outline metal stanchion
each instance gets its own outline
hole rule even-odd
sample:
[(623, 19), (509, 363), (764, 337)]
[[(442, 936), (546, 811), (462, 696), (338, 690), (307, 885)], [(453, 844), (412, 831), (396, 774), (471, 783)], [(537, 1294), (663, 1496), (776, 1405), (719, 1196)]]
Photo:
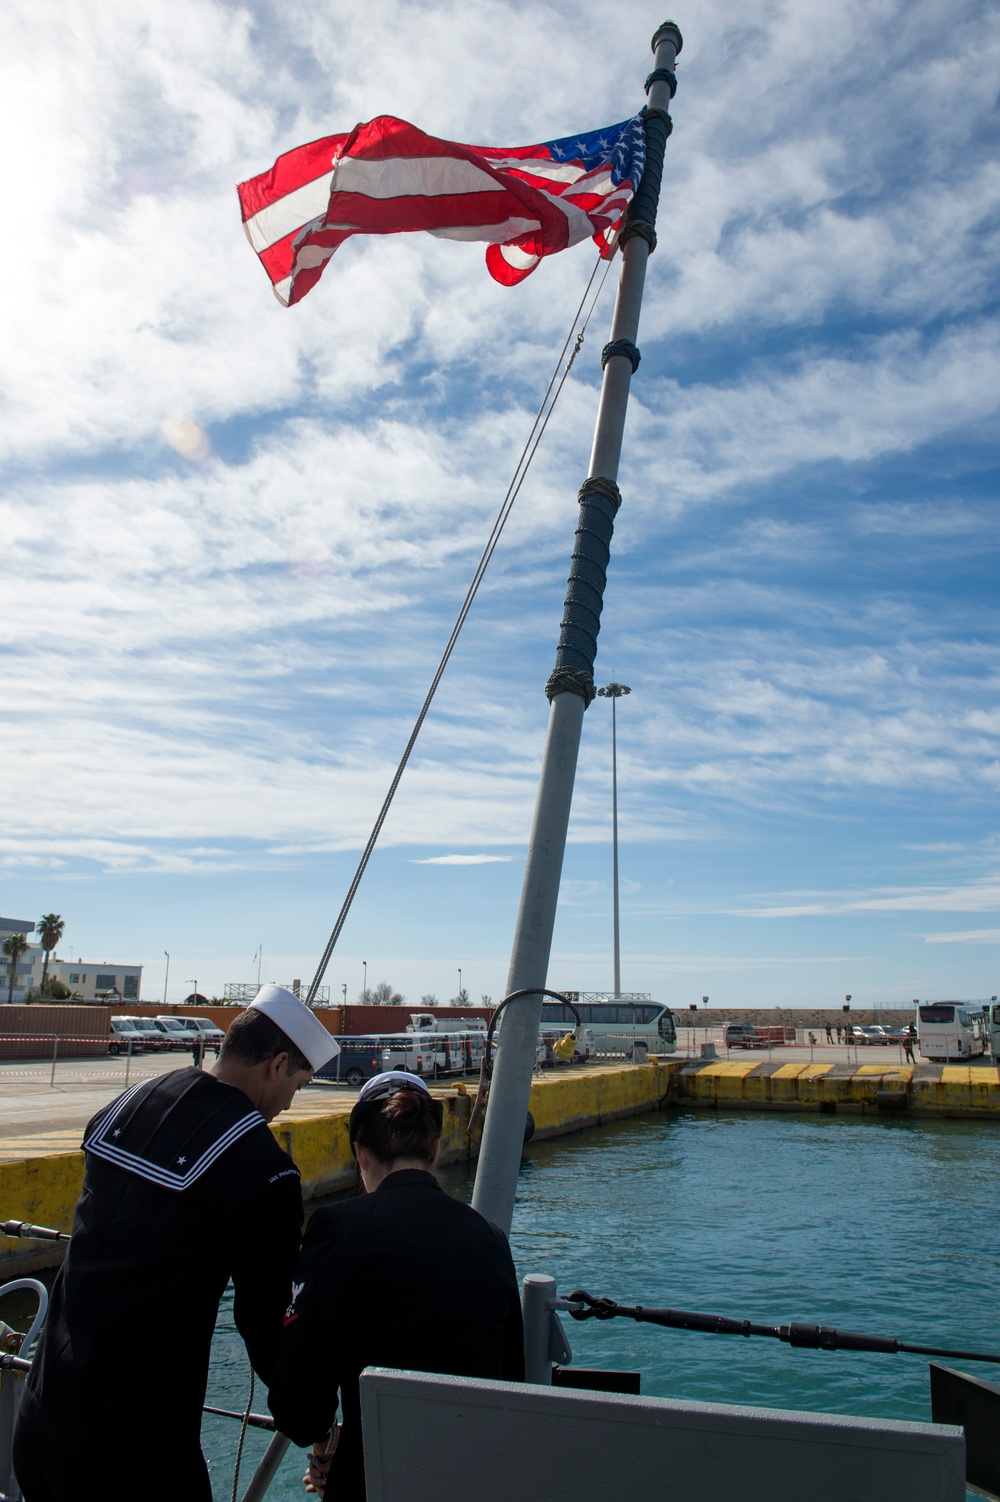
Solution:
[(276, 1432), (271, 1439), (243, 1496), (242, 1502), (258, 1502), (265, 1494), (278, 1469), (291, 1442), (286, 1436)]
[(53, 1039), (53, 1043), (52, 1064), (50, 1076), (50, 1088), (54, 1088), (56, 1066), (58, 1059), (58, 1052), (59, 1038), (57, 1034)]
[(126, 1047), (126, 1062), (124, 1084), (128, 1085), (129, 1076), (133, 1045), (132, 1040), (128, 1039)]

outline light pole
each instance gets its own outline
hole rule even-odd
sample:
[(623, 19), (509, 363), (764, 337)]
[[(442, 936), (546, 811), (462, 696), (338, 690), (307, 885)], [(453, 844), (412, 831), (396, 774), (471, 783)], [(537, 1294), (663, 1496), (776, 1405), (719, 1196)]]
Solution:
[(347, 1002), (347, 993), (348, 987), (345, 981), (341, 986), (342, 991), (343, 995), (343, 1003), (346, 1008)]
[(189, 982), (193, 987), (194, 998), (193, 1005), (198, 1005), (198, 993), (197, 980), (195, 979)]
[(367, 991), (367, 961), (363, 959), (363, 987), (362, 1000), (366, 1005), (368, 1000)]
[(458, 973), (459, 983), (457, 1000), (461, 1001), (462, 983), (462, 971), (461, 967), (458, 967)]
[(614, 953), (614, 995), (619, 996), (621, 991), (620, 968), (619, 903), (618, 838), (616, 734), (616, 700), (631, 693), (630, 687), (613, 681), (606, 686), (597, 689), (597, 695), (611, 699), (612, 705), (612, 802), (613, 824), (613, 931)]
[(164, 951), (166, 958), (163, 1004), (167, 1005), (167, 993), (169, 973), (170, 956), (168, 951)]

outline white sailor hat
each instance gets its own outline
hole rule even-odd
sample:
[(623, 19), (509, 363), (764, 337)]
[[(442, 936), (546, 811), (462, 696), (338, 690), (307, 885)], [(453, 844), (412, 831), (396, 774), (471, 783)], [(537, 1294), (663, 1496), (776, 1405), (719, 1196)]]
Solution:
[(422, 1078), (406, 1071), (390, 1070), (378, 1074), (370, 1079), (363, 1085), (358, 1097), (359, 1102), (387, 1096), (403, 1089), (415, 1090), (429, 1095), (430, 1091)]
[(249, 1008), (261, 1011), (272, 1020), (308, 1060), (314, 1072), (339, 1055), (340, 1046), (312, 1010), (288, 989), (272, 984), (266, 984), (260, 990)]

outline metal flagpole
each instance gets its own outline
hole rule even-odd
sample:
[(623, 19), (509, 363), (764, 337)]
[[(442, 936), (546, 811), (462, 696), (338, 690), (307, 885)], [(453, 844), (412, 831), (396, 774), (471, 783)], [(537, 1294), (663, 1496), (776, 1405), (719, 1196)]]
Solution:
[[(621, 235), (622, 265), (609, 343), (602, 352), (603, 382), (587, 480), (580, 491), (580, 509), (555, 668), (546, 686), (550, 716), (506, 990), (545, 986), (584, 711), (594, 697), (593, 671), (614, 518), (621, 501), (617, 478), (631, 378), (640, 361), (636, 344), (646, 265), (656, 240), (654, 228), (665, 146), (671, 127), (668, 108), (677, 84), (672, 70), (683, 41), (675, 23), (665, 22), (653, 36), (654, 69), (646, 81), (646, 167)], [(505, 1231), (510, 1229), (543, 999), (528, 996), (507, 1010), (490, 1092), (473, 1199), (473, 1206)]]
[(597, 690), (598, 696), (610, 698), (612, 706), (612, 820), (613, 842), (613, 958), (614, 992), (615, 998), (621, 995), (620, 959), (618, 824), (617, 775), (616, 728), (616, 699), (631, 693), (630, 686), (613, 682)]

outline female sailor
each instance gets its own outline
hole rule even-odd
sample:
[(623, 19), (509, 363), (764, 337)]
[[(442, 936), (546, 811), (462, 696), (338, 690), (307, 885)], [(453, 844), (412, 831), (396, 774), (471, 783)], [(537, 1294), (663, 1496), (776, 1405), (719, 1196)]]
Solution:
[[(432, 1172), (440, 1152), (442, 1106), (417, 1076), (390, 1070), (365, 1084), (350, 1118), (350, 1138), (364, 1190), (363, 1196), (319, 1209), (310, 1219), (295, 1280), (269, 1403), (278, 1429), (302, 1446), (313, 1445), (308, 1484), (322, 1494), (328, 1480), (338, 1502), (365, 1502), (359, 1387), (361, 1369), (373, 1365), (473, 1377), (523, 1380), (523, 1339), (517, 1280), (505, 1235), (475, 1211), (444, 1193)], [(329, 1453), (339, 1391), (343, 1421), (335, 1449)]]

